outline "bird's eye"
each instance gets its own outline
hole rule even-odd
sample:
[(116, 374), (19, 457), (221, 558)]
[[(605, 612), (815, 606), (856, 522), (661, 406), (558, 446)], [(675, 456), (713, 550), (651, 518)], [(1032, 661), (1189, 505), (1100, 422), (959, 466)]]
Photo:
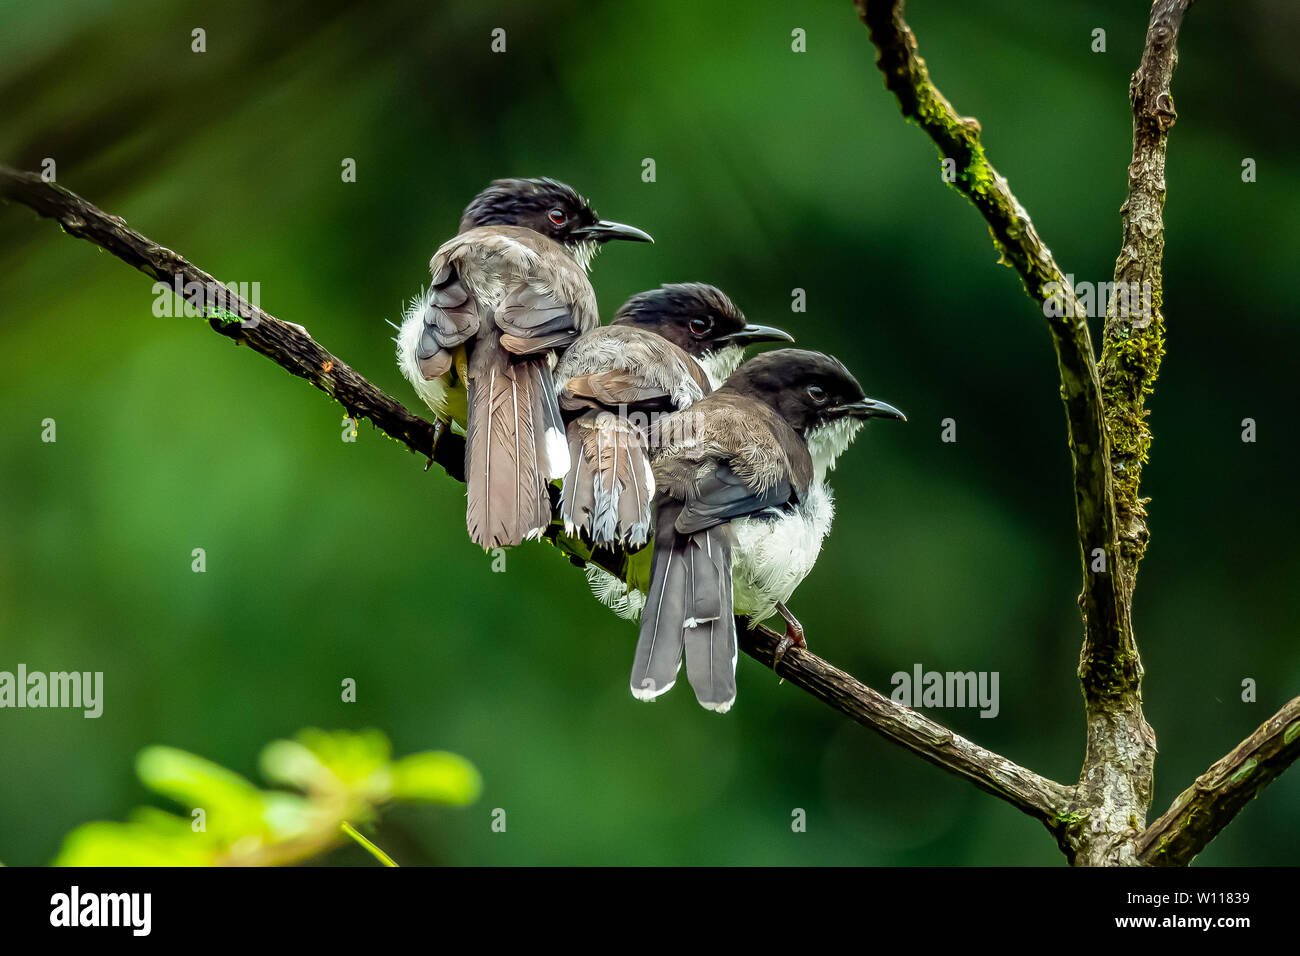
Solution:
[(551, 222), (557, 226), (565, 224), (566, 219), (566, 215), (562, 209), (558, 208), (554, 208), (549, 212), (548, 216)]
[(827, 399), (826, 391), (821, 387), (817, 385), (810, 385), (807, 391), (809, 397), (815, 404), (820, 405), (824, 404)]
[(710, 333), (714, 326), (714, 320), (710, 317), (697, 317), (692, 319), (689, 324), (690, 331), (697, 337), (701, 337)]

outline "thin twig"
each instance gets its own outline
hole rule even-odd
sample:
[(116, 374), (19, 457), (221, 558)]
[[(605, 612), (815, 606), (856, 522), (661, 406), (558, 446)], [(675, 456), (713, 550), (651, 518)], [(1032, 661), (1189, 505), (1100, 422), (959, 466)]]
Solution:
[(384, 851), (354, 828), (347, 820), (341, 822), (340, 827), (341, 831), (354, 840), (385, 867), (397, 868), (398, 864)]

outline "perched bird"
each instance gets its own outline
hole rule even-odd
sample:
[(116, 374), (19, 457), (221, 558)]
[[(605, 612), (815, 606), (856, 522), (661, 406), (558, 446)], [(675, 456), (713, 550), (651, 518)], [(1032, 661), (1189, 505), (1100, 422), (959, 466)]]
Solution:
[[(653, 700), (673, 686), (684, 655), (690, 682), (702, 707), (727, 712), (734, 701), (737, 651), (732, 556), (751, 526), (784, 521), (803, 506), (818, 477), (812, 449), (824, 457), (845, 444), (869, 417), (905, 418), (895, 407), (866, 397), (859, 383), (837, 359), (812, 351), (784, 349), (766, 353), (740, 366), (721, 388), (686, 410), (656, 421), (651, 438), (653, 472), (658, 490), (654, 505), (655, 535), (650, 580), (631, 679), (632, 694), (641, 700)], [(756, 581), (755, 598), (781, 605), (789, 597)], [(790, 639), (801, 645), (801, 634)]]
[(558, 353), (599, 323), (596, 300), (586, 272), (600, 244), (613, 239), (653, 242), (641, 229), (599, 219), (587, 201), (569, 186), (551, 179), (505, 179), (492, 182), (465, 210), (458, 235), (440, 246), (430, 262), (432, 285), (408, 307), (397, 337), (399, 368), (442, 423), (460, 424), (466, 435), (467, 526), (471, 539), (485, 548), (514, 545), (539, 534), (551, 521), (548, 481), (565, 476), (570, 466), (552, 372)]
[(747, 344), (764, 341), (794, 341), (787, 332), (767, 326), (749, 324), (740, 310), (719, 288), (700, 283), (670, 284), (632, 296), (617, 312), (611, 324), (583, 334), (565, 353), (556, 368), (560, 408), (567, 421), (570, 468), (563, 485), (560, 510), (568, 534), (580, 534), (596, 546), (642, 547), (647, 541), (654, 486), (646, 445), (646, 429), (653, 417), (685, 408), (714, 389), (706, 368), (728, 362), (732, 353), (739, 356)]

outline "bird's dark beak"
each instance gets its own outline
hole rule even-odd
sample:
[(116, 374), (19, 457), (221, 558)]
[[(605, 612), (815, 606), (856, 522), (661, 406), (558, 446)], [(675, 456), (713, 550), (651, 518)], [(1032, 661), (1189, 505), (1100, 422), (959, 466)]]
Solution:
[(889, 418), (906, 421), (906, 416), (897, 408), (884, 402), (868, 398), (861, 401), (838, 406), (831, 409), (831, 413), (864, 419), (876, 417)]
[(574, 231), (575, 237), (601, 243), (613, 240), (623, 240), (654, 243), (653, 239), (648, 233), (634, 226), (610, 221), (601, 220), (593, 225), (582, 227)]
[(719, 337), (719, 340), (728, 344), (747, 345), (752, 343), (778, 341), (793, 343), (795, 340), (793, 336), (783, 330), (774, 327), (754, 324), (747, 324), (741, 329), (733, 333)]

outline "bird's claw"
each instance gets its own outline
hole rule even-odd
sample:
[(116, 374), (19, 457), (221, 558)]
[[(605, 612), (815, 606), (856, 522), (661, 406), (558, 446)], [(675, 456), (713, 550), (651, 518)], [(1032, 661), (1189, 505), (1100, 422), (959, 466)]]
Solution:
[(441, 419), (435, 418), (433, 423), (431, 443), (430, 446), (431, 450), (428, 456), (424, 470), (427, 472), (434, 463), (434, 454), (445, 429), (446, 425)]
[(774, 653), (774, 666), (782, 661), (785, 654), (795, 643), (794, 639), (788, 634), (781, 638)]
[[(802, 626), (783, 604), (777, 604), (777, 610), (785, 619), (787, 623), (785, 634), (778, 643), (774, 653), (773, 667), (774, 671), (791, 647), (798, 647), (805, 650), (807, 646)], [(778, 682), (783, 683), (784, 677)]]

